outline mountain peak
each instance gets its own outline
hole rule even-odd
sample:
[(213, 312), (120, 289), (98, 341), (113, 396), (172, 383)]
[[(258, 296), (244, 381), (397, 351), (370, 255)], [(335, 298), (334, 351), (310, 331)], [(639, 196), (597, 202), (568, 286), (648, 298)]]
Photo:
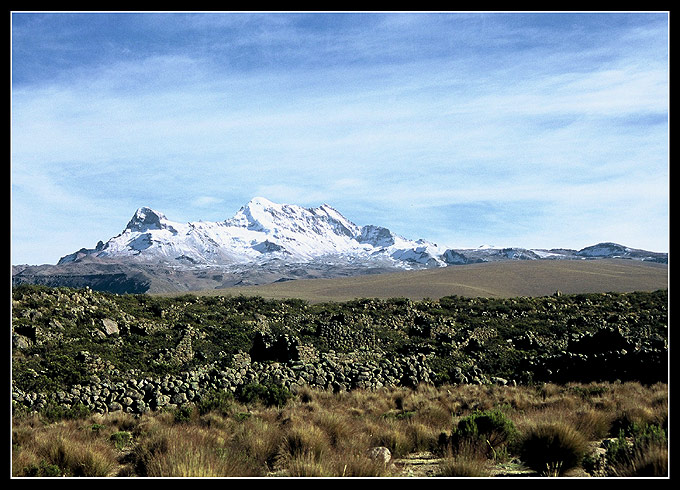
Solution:
[(162, 220), (167, 220), (164, 214), (156, 211), (148, 207), (140, 207), (135, 213), (131, 220), (127, 224), (126, 229), (133, 231), (145, 231), (151, 229), (162, 229), (163, 227)]
[(277, 205), (265, 197), (258, 196), (253, 198), (247, 203), (245, 207), (254, 207), (269, 208)]
[(362, 243), (368, 243), (377, 247), (388, 247), (395, 244), (395, 236), (390, 230), (384, 227), (372, 225), (367, 225), (361, 228), (361, 234), (357, 239)]
[(232, 219), (227, 221), (252, 230), (266, 232), (270, 231), (273, 217), (277, 216), (279, 211), (282, 206), (271, 201), (263, 197), (254, 197), (240, 209)]

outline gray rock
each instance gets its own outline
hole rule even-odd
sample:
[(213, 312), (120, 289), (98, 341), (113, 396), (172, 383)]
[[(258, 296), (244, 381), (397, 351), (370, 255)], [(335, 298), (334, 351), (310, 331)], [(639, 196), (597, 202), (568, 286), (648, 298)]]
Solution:
[(117, 402), (114, 401), (114, 402), (109, 403), (108, 407), (108, 411), (111, 412), (121, 411), (123, 408), (121, 404)]
[(373, 447), (368, 449), (367, 454), (369, 458), (375, 461), (386, 465), (390, 462), (392, 458), (390, 450), (386, 447), (380, 446), (378, 447)]
[(182, 392), (178, 393), (176, 393), (171, 399), (171, 404), (175, 405), (179, 405), (186, 404), (188, 401), (186, 393)]
[(111, 320), (112, 319), (104, 318), (106, 319), (102, 319), (102, 324), (104, 328), (104, 331), (107, 336), (109, 336), (120, 333), (118, 325), (115, 321)]

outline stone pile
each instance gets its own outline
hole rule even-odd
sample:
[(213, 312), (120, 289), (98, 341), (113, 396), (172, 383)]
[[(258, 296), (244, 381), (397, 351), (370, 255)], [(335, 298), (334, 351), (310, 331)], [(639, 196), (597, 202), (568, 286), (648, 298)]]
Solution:
[(68, 390), (49, 394), (41, 393), (24, 393), (17, 389), (13, 389), (13, 402), (32, 411), (44, 410), (49, 404), (56, 404), (66, 409), (81, 405), (93, 412), (100, 413), (120, 411), (139, 414), (154, 410), (176, 408), (200, 400), (206, 393), (216, 390), (226, 390), (234, 392), (244, 385), (274, 383), (288, 389), (294, 393), (304, 386), (336, 392), (340, 392), (359, 388), (373, 390), (383, 387), (415, 386), (421, 383), (432, 383), (434, 374), (428, 366), (426, 355), (420, 354), (394, 359), (357, 355), (337, 355), (333, 351), (320, 354), (317, 362), (306, 362), (302, 360), (291, 360), (286, 362), (252, 361), (247, 353), (239, 353), (229, 367), (212, 365), (178, 375), (159, 378), (137, 377), (132, 373), (127, 381), (113, 381), (93, 375), (88, 385), (75, 385)]

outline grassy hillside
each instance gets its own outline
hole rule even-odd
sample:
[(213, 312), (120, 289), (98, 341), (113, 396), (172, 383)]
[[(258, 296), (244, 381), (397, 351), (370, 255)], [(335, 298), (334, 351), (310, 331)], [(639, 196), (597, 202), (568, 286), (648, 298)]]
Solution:
[(269, 299), (298, 298), (311, 302), (345, 301), (357, 298), (376, 298), (385, 299), (398, 297), (419, 300), (426, 298), (436, 299), (453, 295), (471, 297), (504, 298), (523, 296), (548, 296), (558, 290), (565, 294), (585, 293), (648, 291), (668, 288), (668, 269), (666, 264), (619, 259), (601, 259), (574, 261), (512, 261), (474, 264), (434, 269), (332, 279), (297, 280), (258, 286), (246, 286), (200, 292), (207, 295), (254, 295)]

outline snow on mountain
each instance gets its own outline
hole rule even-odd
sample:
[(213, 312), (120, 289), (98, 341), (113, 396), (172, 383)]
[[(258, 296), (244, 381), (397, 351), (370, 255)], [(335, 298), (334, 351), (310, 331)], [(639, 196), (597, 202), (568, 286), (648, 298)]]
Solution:
[(137, 210), (122, 232), (105, 243), (100, 241), (94, 249), (81, 249), (60, 259), (59, 265), (86, 259), (112, 259), (143, 263), (192, 267), (201, 266), (239, 266), (275, 264), (333, 263), (337, 261), (358, 265), (378, 264), (386, 267), (413, 268), (433, 267), (503, 260), (582, 259), (609, 257), (619, 257), (658, 261), (667, 260), (667, 255), (637, 250), (612, 243), (601, 243), (578, 251), (565, 249), (537, 250), (483, 246), (476, 249), (459, 249), (443, 248), (425, 240), (411, 240), (400, 236), (383, 227), (374, 225), (358, 226), (327, 204), (314, 208), (306, 208), (296, 205), (275, 203), (263, 197), (256, 197), (244, 206), (231, 218), (218, 222), (196, 222), (182, 223), (171, 221), (162, 213), (147, 207), (142, 207)]
[(630, 253), (633, 249), (614, 243), (606, 242), (584, 248), (576, 253), (579, 255), (585, 257), (619, 256), (624, 256)]
[(359, 227), (329, 205), (324, 204), (316, 208), (306, 208), (295, 205), (275, 203), (261, 197), (256, 197), (246, 204), (231, 218), (221, 222), (200, 222), (180, 223), (168, 220), (164, 214), (147, 207), (138, 208), (122, 233), (93, 249), (82, 249), (61, 259), (59, 263), (77, 261), (86, 256), (114, 259), (132, 259), (136, 261), (194, 265), (222, 265), (260, 263), (278, 259), (293, 262), (303, 262), (340, 255), (346, 258), (373, 258), (377, 256), (404, 265), (444, 265), (438, 257), (443, 252), (429, 242), (408, 240), (392, 233), (388, 229), (371, 225)]
[(348, 220), (333, 208), (325, 204), (317, 208), (308, 209), (295, 205), (274, 203), (264, 198), (259, 197), (252, 200), (238, 211), (232, 219), (225, 221), (226, 230), (230, 236), (243, 236), (249, 240), (250, 247), (257, 246), (266, 241), (275, 245), (276, 252), (283, 252), (291, 259), (308, 260), (322, 255), (364, 251), (363, 247), (354, 238), (360, 234), (360, 228)]

